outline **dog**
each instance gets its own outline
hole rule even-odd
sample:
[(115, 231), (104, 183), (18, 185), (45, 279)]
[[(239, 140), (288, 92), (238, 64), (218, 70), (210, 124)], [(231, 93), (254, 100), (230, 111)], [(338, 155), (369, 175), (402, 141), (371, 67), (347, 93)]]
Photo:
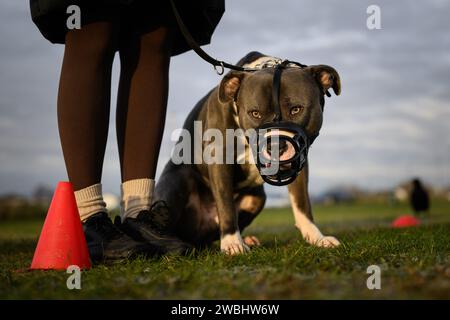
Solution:
[[(175, 164), (172, 160), (167, 163), (155, 188), (154, 200), (164, 200), (169, 206), (170, 229), (181, 239), (195, 246), (204, 246), (220, 239), (220, 249), (227, 254), (234, 255), (248, 252), (251, 247), (260, 245), (259, 240), (253, 236), (242, 238), (241, 233), (264, 208), (266, 197), (263, 186), (264, 182), (255, 164), (248, 161), (242, 164), (236, 160), (246, 154), (236, 154), (234, 164), (204, 163), (192, 164), (187, 163)], [(246, 129), (256, 128), (264, 122), (273, 119), (274, 111), (271, 103), (273, 68), (263, 68), (254, 72), (229, 71), (222, 79), (220, 84), (199, 101), (187, 117), (183, 128), (189, 132), (194, 140), (194, 121), (201, 121), (203, 131), (213, 128), (225, 134), (226, 129)], [(303, 68), (288, 68), (283, 73), (281, 85), (280, 108), (284, 119), (295, 123), (303, 128), (311, 144), (318, 135), (322, 125), (324, 101), (324, 96), (331, 87), (337, 96), (341, 92), (340, 76), (334, 68), (324, 65), (317, 65)], [(325, 247), (335, 247), (341, 243), (333, 236), (324, 236), (314, 223), (308, 191), (308, 165), (306, 164), (292, 183), (287, 186), (296, 226), (306, 241), (314, 246)], [(258, 52), (251, 52), (239, 61), (237, 65), (253, 68), (278, 59)], [(248, 142), (245, 151), (248, 156)], [(209, 145), (207, 140), (202, 147)], [(192, 150), (193, 158), (197, 151)]]

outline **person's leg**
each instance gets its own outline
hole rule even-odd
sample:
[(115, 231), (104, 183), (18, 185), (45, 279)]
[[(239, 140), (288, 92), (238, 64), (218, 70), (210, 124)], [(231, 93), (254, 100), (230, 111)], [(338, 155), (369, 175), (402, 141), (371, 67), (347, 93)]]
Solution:
[(164, 128), (168, 91), (168, 78), (171, 42), (171, 30), (165, 26), (158, 26), (141, 35), (139, 30), (130, 30), (120, 47), (121, 71), (116, 118), (117, 135), (122, 177), (122, 219), (129, 217), (136, 217), (141, 210), (149, 210), (154, 187), (154, 180), (161, 141)]
[(119, 50), (121, 61), (121, 71), (116, 118), (117, 135), (122, 177), (121, 194), (122, 192), (121, 204), (122, 230), (136, 240), (144, 241), (158, 248), (159, 253), (183, 253), (191, 247), (169, 233), (164, 224), (158, 223), (169, 217), (168, 208), (164, 202), (152, 203), (155, 175), (161, 141), (164, 129), (168, 90), (168, 76), (171, 53), (172, 34), (163, 4), (159, 7), (153, 6), (134, 11), (131, 16), (129, 29), (123, 33)]
[(137, 254), (156, 253), (155, 247), (135, 241), (115, 227), (107, 215), (106, 205), (102, 197), (101, 182), (102, 167), (108, 132), (110, 101), (111, 72), (113, 59), (116, 47), (117, 25), (110, 21), (101, 21), (87, 24), (79, 30), (69, 31), (66, 38), (66, 44), (58, 97), (58, 124), (63, 152), (69, 179), (74, 186), (75, 196), (90, 254), (90, 258), (95, 262), (105, 260), (120, 260), (132, 257)]
[(67, 33), (64, 57), (61, 73), (57, 105), (59, 133), (67, 171), (69, 179), (73, 185), (79, 208), (81, 219), (86, 220), (89, 216), (101, 211), (106, 212), (106, 208), (102, 198), (101, 189), (101, 176), (108, 131), (110, 103), (111, 69), (116, 46), (116, 37), (113, 23), (106, 21), (102, 21), (84, 25), (80, 30), (72, 30)]

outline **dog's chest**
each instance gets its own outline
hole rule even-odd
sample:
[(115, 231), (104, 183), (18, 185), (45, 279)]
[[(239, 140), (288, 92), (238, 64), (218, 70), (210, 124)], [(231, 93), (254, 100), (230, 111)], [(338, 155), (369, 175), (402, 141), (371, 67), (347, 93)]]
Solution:
[(255, 164), (245, 164), (239, 166), (238, 178), (236, 188), (239, 189), (255, 187), (262, 185), (264, 182)]

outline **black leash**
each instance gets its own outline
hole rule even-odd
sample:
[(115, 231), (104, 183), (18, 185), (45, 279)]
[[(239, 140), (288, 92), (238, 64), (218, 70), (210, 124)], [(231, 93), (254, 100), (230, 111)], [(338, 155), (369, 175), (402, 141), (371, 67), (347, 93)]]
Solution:
[(223, 74), (225, 68), (238, 71), (256, 71), (260, 69), (248, 68), (242, 67), (219, 60), (212, 57), (201, 48), (194, 39), (186, 27), (175, 5), (173, 0), (170, 0), (173, 12), (181, 32), (183, 35), (186, 41), (193, 51), (195, 52), (203, 59), (214, 66), (214, 68), (219, 75)]
[[(237, 71), (250, 72), (259, 71), (259, 68), (248, 68), (232, 64), (216, 59), (211, 56), (200, 47), (190, 33), (183, 21), (175, 5), (173, 0), (169, 0), (176, 20), (180, 30), (191, 49), (199, 55), (202, 59), (211, 64), (212, 64), (216, 72), (220, 75), (224, 74), (224, 69), (226, 68)], [(273, 95), (272, 93), (273, 104), (278, 115), (280, 115), (278, 120), (281, 120), (281, 114), (279, 104), (279, 94), (282, 70), (292, 65), (302, 68), (306, 68), (308, 66), (298, 62), (286, 60), (284, 60), (275, 66), (275, 71), (273, 81)], [(326, 96), (331, 97), (330, 92), (326, 91)]]

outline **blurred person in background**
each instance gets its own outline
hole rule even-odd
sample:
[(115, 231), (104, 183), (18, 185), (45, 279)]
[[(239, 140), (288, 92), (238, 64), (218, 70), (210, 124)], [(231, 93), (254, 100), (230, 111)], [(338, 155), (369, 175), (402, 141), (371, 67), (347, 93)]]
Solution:
[(430, 206), (430, 201), (428, 192), (419, 179), (416, 178), (412, 180), (412, 187), (410, 195), (410, 204), (414, 211), (414, 215), (428, 214)]

